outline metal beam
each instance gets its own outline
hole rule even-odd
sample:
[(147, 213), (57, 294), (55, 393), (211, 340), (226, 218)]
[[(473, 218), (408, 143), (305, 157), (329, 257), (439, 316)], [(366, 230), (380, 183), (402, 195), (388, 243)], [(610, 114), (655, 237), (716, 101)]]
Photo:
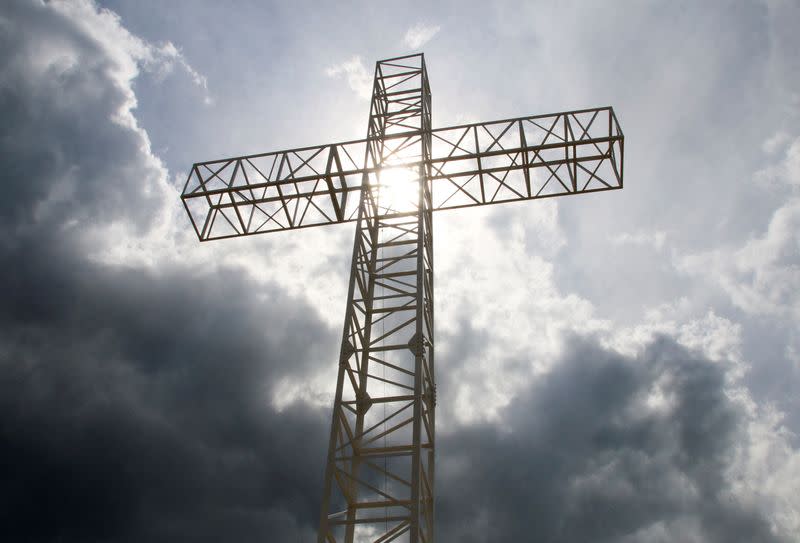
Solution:
[[(413, 543), (433, 540), (433, 453), (434, 449), (433, 388), (432, 194), (430, 188), (430, 102), (420, 93), (428, 88), (423, 56), (419, 55), (377, 63), (362, 178), (347, 305), (339, 365), (320, 518), (318, 542), (391, 541), (401, 537)], [(396, 165), (402, 153), (402, 165), (414, 164), (412, 185), (417, 187), (417, 202), (399, 214), (387, 197), (381, 167)], [(387, 146), (385, 136), (400, 131), (407, 134), (410, 128), (416, 133)]]
[[(356, 221), (362, 178), (378, 174), (381, 166), (374, 158), (379, 157), (395, 166), (419, 167), (407, 150), (420, 134), (409, 129), (409, 124), (429, 110), (429, 100), (397, 90), (385, 93), (383, 80), (378, 95), (381, 100), (393, 102), (391, 112), (380, 104), (370, 119), (370, 126), (385, 133), (381, 137), (203, 162), (193, 166), (182, 195), (183, 202), (201, 241)], [(604, 107), (470, 124), (430, 130), (430, 154), (422, 162), (430, 171), (433, 211), (617, 189), (623, 187), (622, 166), (624, 150), (624, 137), (612, 108)], [(358, 156), (369, 156), (366, 163), (356, 162)]]

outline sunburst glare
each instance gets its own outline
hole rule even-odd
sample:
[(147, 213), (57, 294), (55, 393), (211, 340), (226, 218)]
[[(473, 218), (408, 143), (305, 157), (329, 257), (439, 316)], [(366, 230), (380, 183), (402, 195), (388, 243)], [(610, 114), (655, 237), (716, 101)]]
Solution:
[(380, 208), (387, 212), (403, 212), (415, 210), (418, 206), (419, 188), (419, 176), (412, 169), (403, 167), (394, 167), (392, 168), (383, 168), (378, 174), (378, 199)]

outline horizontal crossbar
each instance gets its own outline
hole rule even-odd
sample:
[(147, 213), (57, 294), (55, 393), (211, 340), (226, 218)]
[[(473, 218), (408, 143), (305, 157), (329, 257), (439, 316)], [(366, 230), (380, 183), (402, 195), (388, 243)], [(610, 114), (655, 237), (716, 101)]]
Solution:
[[(394, 144), (398, 150), (391, 167), (426, 171), (433, 197), (433, 210), (440, 210), (618, 189), (623, 187), (624, 136), (612, 107), (603, 107), (453, 126), (429, 131), (419, 130), (392, 134), (382, 138), (384, 145)], [(183, 191), (182, 199), (199, 239), (203, 241), (355, 221), (363, 187), (377, 186), (380, 167), (362, 162), (367, 146), (377, 143), (376, 137), (340, 143), (194, 163)], [(403, 159), (404, 141), (429, 135), (432, 146), (431, 159), (421, 162), (417, 158)]]

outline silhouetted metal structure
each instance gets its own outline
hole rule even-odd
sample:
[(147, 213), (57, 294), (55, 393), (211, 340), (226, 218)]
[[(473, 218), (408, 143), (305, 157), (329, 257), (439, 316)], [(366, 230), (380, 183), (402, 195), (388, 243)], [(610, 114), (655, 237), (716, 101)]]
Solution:
[(606, 107), (431, 129), (431, 93), (422, 53), (377, 61), (366, 139), (193, 164), (182, 198), (198, 237), (202, 241), (353, 221), (357, 221), (319, 528), (318, 542), (389, 541), (432, 542), (434, 515), (435, 417), (433, 259), (432, 211), (623, 188), (623, 135), (612, 108)]

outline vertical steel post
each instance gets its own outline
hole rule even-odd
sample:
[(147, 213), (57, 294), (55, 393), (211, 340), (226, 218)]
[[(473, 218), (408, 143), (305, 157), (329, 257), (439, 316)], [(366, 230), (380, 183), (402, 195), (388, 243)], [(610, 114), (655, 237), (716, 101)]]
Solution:
[(381, 60), (376, 64), (358, 222), (356, 230), (325, 477), (318, 542), (390, 541), (429, 542), (433, 539), (435, 385), (433, 359), (433, 277), (430, 92), (423, 54)]

